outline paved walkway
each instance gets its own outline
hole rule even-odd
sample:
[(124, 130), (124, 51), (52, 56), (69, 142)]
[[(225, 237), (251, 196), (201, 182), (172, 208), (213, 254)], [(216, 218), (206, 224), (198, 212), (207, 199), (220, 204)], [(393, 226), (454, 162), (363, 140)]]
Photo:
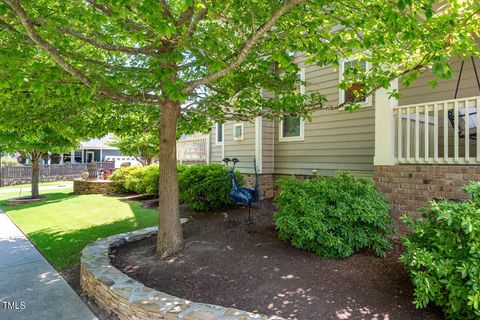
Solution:
[(0, 320), (90, 320), (97, 319), (83, 301), (60, 275), (35, 248), (4, 212), (0, 208)]

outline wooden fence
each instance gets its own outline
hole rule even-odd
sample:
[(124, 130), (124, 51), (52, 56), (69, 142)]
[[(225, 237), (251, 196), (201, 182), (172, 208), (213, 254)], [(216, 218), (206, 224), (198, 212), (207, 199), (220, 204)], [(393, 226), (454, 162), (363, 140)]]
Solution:
[[(71, 164), (71, 163), (62, 164), (40, 165), (40, 177), (61, 177), (78, 176), (87, 170), (86, 164), (78, 163)], [(31, 178), (32, 170), (32, 166), (17, 166), (10, 165), (6, 166), (2, 166), (0, 170), (0, 186), (3, 185), (2, 181), (9, 180), (23, 180)], [(114, 162), (97, 162), (96, 164), (98, 169), (114, 169)]]

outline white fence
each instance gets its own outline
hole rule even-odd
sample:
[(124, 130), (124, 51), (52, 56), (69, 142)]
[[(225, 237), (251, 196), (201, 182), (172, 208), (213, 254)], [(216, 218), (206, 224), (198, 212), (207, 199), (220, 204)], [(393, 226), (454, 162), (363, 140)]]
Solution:
[(199, 139), (193, 139), (181, 140), (177, 141), (177, 161), (181, 163), (186, 162), (195, 162), (193, 163), (202, 162), (207, 162), (207, 138), (201, 138)]
[(395, 107), (394, 111), (396, 130), (396, 152), (395, 159), (397, 163), (451, 164), (480, 164), (480, 142), (477, 138), (480, 134), (480, 115), (477, 111), (480, 107), (480, 96), (466, 98)]

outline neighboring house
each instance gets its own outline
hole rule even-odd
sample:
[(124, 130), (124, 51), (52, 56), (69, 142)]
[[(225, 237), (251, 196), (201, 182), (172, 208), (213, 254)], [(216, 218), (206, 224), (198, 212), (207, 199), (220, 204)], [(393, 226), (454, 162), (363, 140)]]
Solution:
[[(470, 180), (480, 180), (480, 142), (476, 137), (479, 130), (480, 116), (476, 111), (480, 104), (480, 87), (471, 61), (466, 59), (456, 100), (454, 99), (461, 62), (454, 60), (453, 69), (457, 77), (446, 81), (439, 81), (438, 88), (432, 89), (427, 82), (434, 77), (425, 73), (411, 87), (403, 88), (396, 79), (390, 86), (398, 89), (402, 96), (399, 100), (389, 99), (387, 91), (382, 89), (364, 99), (361, 110), (352, 113), (341, 110), (324, 110), (315, 112), (310, 122), (287, 116), (283, 121), (271, 121), (258, 117), (252, 122), (228, 122), (216, 125), (209, 136), (207, 146), (207, 158), (209, 163), (220, 163), (224, 157), (237, 157), (240, 161), (236, 167), (248, 176), (253, 173), (253, 160), (255, 156), (260, 174), (261, 185), (265, 198), (274, 196), (275, 182), (279, 176), (288, 175), (307, 177), (316, 174), (324, 176), (334, 175), (338, 170), (345, 170), (359, 176), (373, 177), (378, 187), (390, 199), (394, 214), (416, 211), (418, 207), (424, 206), (433, 198), (441, 197), (452, 198), (464, 198), (461, 188)], [(349, 63), (359, 63), (368, 68), (368, 63), (357, 61), (342, 61), (340, 71), (328, 66), (304, 65), (305, 57), (299, 53), (295, 59), (307, 84), (301, 91), (306, 92), (318, 91), (326, 96), (328, 105), (337, 106), (351, 97), (351, 90), (344, 91), (338, 88), (344, 66)], [(464, 123), (468, 124), (467, 135), (463, 133)], [(480, 59), (474, 58), (476, 65), (480, 69)], [(465, 123), (465, 114), (470, 115)]]
[(60, 156), (60, 163), (84, 163), (95, 162), (114, 161), (115, 157), (126, 157), (119, 150), (118, 148), (111, 146), (111, 143), (115, 141), (114, 135), (110, 134), (100, 139), (93, 139), (86, 141), (80, 143), (80, 148), (77, 150), (73, 150)]

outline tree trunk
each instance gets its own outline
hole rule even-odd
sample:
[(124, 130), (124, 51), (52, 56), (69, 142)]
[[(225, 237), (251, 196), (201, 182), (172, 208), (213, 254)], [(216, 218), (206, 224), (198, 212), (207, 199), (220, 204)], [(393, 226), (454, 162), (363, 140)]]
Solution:
[(182, 227), (180, 221), (179, 198), (179, 192), (177, 176), (176, 157), (176, 134), (177, 126), (180, 110), (180, 103), (173, 101), (167, 100), (161, 105), (161, 110), (159, 132), (159, 160), (160, 164), (159, 175), (159, 230), (157, 238), (157, 252), (161, 257), (165, 257), (175, 253), (183, 248), (183, 238)]
[(32, 167), (31, 186), (31, 196), (34, 200), (35, 199), (39, 198), (39, 180), (40, 172), (39, 163), (40, 157), (34, 152), (31, 159), (32, 163)]

